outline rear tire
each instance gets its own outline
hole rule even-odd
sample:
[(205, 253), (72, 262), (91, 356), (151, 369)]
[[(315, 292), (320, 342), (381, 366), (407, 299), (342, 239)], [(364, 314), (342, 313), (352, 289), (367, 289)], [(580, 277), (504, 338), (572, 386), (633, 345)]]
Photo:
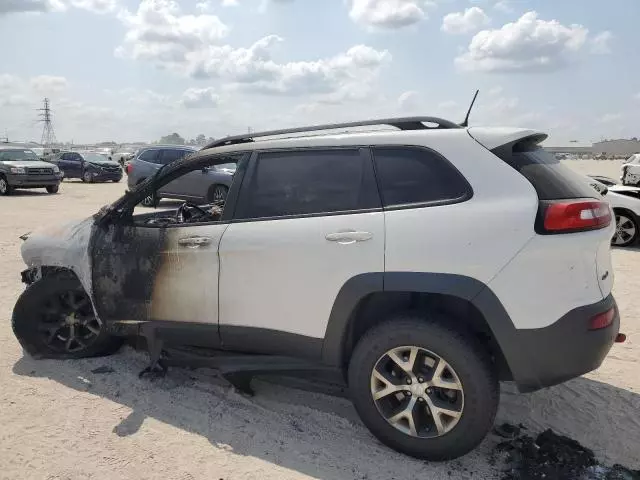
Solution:
[[(414, 457), (434, 461), (454, 459), (468, 453), (481, 443), (493, 424), (499, 401), (499, 386), (495, 370), (488, 355), (471, 336), (446, 327), (449, 318), (410, 313), (398, 316), (371, 329), (359, 341), (350, 360), (348, 376), (352, 401), (363, 422), (380, 441), (393, 449)], [(398, 415), (398, 411), (411, 412), (405, 418)], [(392, 359), (400, 359), (402, 353), (403, 367)], [(381, 370), (384, 374), (384, 381), (379, 381)], [(443, 369), (438, 372), (438, 365)]]
[(123, 343), (123, 338), (111, 336), (101, 321), (95, 316), (90, 299), (75, 276), (67, 272), (44, 277), (29, 286), (19, 298), (14, 308), (12, 318), (12, 326), (15, 335), (25, 351), (34, 358), (72, 359), (108, 355), (116, 352)]
[(59, 189), (59, 186), (57, 185), (53, 185), (55, 186), (50, 186), (46, 187), (46, 191), (50, 194), (54, 194), (58, 193)]
[(208, 194), (208, 203), (215, 203), (224, 202), (228, 194), (228, 186), (217, 184), (210, 187)]
[(160, 201), (156, 194), (151, 194), (143, 199), (140, 203), (142, 206), (154, 208), (157, 207)]

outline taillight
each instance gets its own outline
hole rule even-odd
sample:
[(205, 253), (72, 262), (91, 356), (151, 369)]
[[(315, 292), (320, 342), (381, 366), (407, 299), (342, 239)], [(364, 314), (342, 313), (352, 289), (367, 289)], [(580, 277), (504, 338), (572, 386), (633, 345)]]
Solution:
[(615, 316), (615, 308), (613, 307), (607, 311), (597, 315), (591, 318), (589, 325), (589, 330), (596, 330), (606, 328), (612, 324)]
[(543, 228), (545, 233), (567, 233), (599, 229), (609, 226), (612, 220), (611, 210), (609, 204), (605, 202), (594, 200), (578, 200), (574, 201), (564, 201), (550, 202), (543, 206)]
[(130, 174), (132, 169), (132, 165), (129, 163), (127, 163), (125, 169), (126, 167), (126, 172), (128, 176)]

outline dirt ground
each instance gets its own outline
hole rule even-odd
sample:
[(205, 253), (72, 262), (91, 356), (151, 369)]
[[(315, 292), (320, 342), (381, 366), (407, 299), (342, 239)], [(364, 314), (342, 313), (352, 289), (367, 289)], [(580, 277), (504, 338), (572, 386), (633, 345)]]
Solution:
[[(248, 399), (236, 393), (211, 371), (172, 369), (167, 378), (153, 382), (138, 379), (137, 374), (145, 366), (146, 356), (127, 347), (113, 357), (78, 361), (35, 361), (23, 354), (9, 327), (12, 307), (23, 288), (18, 275), (23, 268), (18, 236), (36, 228), (90, 215), (123, 193), (123, 184), (86, 184), (65, 181), (58, 195), (28, 192), (0, 199), (0, 473), (2, 479), (257, 479), (383, 479), (502, 478), (503, 459), (493, 453), (500, 438), (490, 435), (476, 451), (457, 461), (431, 464), (411, 459), (382, 447), (362, 425), (347, 399), (289, 388), (265, 381), (255, 382), (257, 396)], [(622, 317), (622, 331), (628, 335), (627, 343), (615, 345), (600, 369), (563, 385), (527, 395), (518, 395), (510, 385), (504, 385), (497, 423), (524, 424), (532, 437), (548, 428), (574, 439), (595, 452), (596, 458), (607, 464), (620, 463), (637, 470), (640, 466), (640, 248), (614, 249), (615, 291)], [(571, 161), (567, 164), (584, 172), (619, 177), (619, 162)]]

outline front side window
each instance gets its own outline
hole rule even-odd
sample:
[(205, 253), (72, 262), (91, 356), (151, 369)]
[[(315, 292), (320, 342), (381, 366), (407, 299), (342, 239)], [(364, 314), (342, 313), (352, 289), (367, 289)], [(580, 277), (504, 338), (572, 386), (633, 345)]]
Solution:
[(260, 153), (258, 157), (254, 169), (243, 190), (236, 217), (242, 219), (253, 219), (352, 211), (380, 207), (369, 157), (359, 149), (338, 149), (334, 150), (318, 150), (275, 152)]
[(445, 159), (433, 151), (417, 147), (374, 147), (374, 156), (376, 173), (384, 206), (389, 207), (429, 203), (450, 202), (463, 199), (470, 194), (470, 188), (462, 175)]

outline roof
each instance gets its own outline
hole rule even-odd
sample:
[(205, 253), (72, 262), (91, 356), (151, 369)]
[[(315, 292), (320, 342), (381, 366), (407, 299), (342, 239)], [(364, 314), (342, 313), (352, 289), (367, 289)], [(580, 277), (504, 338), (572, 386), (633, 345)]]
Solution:
[(205, 146), (203, 150), (229, 145), (253, 142), (255, 138), (274, 137), (286, 135), (305, 134), (312, 132), (319, 132), (352, 128), (380, 126), (394, 127), (399, 130), (425, 130), (448, 129), (460, 129), (461, 126), (451, 121), (436, 117), (419, 117), (393, 117), (389, 118), (365, 120), (342, 123), (324, 124), (265, 131), (257, 132), (251, 132), (244, 134), (226, 137), (212, 142)]
[(190, 150), (197, 151), (197, 148), (193, 146), (189, 145), (164, 144), (155, 144), (153, 145), (149, 145), (140, 147), (138, 150), (156, 149), (159, 148), (172, 148)]
[(31, 150), (31, 147), (25, 146), (12, 145), (0, 144), (0, 150)]

